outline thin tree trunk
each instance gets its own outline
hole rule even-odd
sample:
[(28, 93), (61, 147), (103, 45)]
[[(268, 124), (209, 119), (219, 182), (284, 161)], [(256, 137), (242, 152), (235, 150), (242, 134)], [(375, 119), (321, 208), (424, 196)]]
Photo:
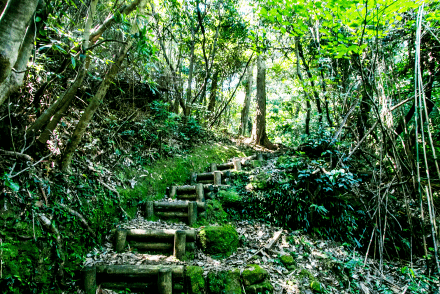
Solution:
[(246, 91), (245, 98), (243, 105), (243, 108), (241, 112), (241, 121), (239, 129), (239, 135), (241, 135), (245, 136), (246, 134), (248, 122), (251, 97), (253, 81), (253, 65), (252, 63), (248, 70), (247, 74), (248, 72), (247, 78), (245, 84)]
[(61, 170), (65, 172), (69, 167), (75, 150), (82, 138), (82, 137), (86, 130), (88, 125), (92, 119), (94, 114), (101, 103), (107, 92), (114, 78), (118, 72), (124, 59), (125, 59), (127, 53), (133, 43), (133, 39), (131, 39), (120, 51), (117, 57), (114, 62), (111, 66), (108, 72), (101, 83), (96, 93), (88, 106), (81, 117), (67, 146), (66, 146), (61, 163)]
[(89, 39), (93, 18), (98, 0), (93, 0), (90, 5), (86, 22), (84, 30), (83, 37), (82, 45), (84, 53), (82, 59), (82, 65), (78, 72), (77, 76), (72, 84), (60, 99), (59, 99), (46, 110), (31, 126), (27, 131), (27, 133), (31, 134), (43, 129), (43, 127), (47, 125), (50, 119), (62, 109), (60, 115), (56, 115), (53, 119), (58, 120), (53, 122), (50, 128), (54, 129), (62, 117), (62, 114), (66, 111), (73, 100), (78, 89), (82, 84), (85, 78), (90, 64), (90, 60), (88, 56), (87, 49), (89, 46)]
[(297, 63), (296, 69), (297, 71), (297, 75), (302, 85), (306, 101), (306, 110), (305, 127), (305, 131), (306, 135), (310, 135), (310, 129), (311, 109), (311, 105), (308, 93), (307, 93), (304, 81), (300, 70), (300, 66), (299, 59), (300, 59), (299, 46), (300, 46), (299, 37), (295, 37), (295, 48)]
[(29, 24), (38, 4), (38, 0), (10, 0), (7, 5), (0, 19), (0, 85), (7, 79), (11, 72), (14, 65), (15, 65), (20, 50), (19, 50), (24, 38)]
[(318, 121), (320, 125), (322, 122), (322, 112), (321, 103), (318, 92), (316, 91), (315, 86), (311, 72), (309, 66), (306, 61), (305, 58), (301, 42), (298, 39), (297, 42), (298, 53), (301, 59), (306, 70), (306, 72), (311, 84), (313, 95), (314, 95), (318, 113), (319, 115)]
[(209, 101), (208, 110), (209, 112), (213, 113), (215, 109), (216, 95), (217, 97), (218, 82), (219, 70), (218, 70), (214, 73), (211, 85), (211, 89)]
[(269, 140), (267, 136), (266, 129), (266, 67), (264, 58), (262, 53), (260, 53), (257, 58), (257, 80), (256, 111), (255, 124), (254, 122), (252, 133), (252, 140), (255, 144), (260, 145), (266, 147), (270, 149), (274, 149), (275, 147)]

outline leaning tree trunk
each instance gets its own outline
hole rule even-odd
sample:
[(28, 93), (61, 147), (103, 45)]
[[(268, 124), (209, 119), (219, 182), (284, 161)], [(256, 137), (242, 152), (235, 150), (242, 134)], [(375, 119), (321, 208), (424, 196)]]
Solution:
[(35, 28), (34, 22), (32, 21), (27, 30), (26, 35), (23, 41), (15, 63), (14, 68), (17, 72), (12, 72), (2, 84), (0, 84), (0, 105), (14, 92), (22, 85), (24, 79), (26, 67), (32, 52), (34, 38)]
[(7, 79), (11, 72), (13, 67), (15, 65), (20, 50), (19, 50), (25, 36), (27, 28), (36, 9), (38, 0), (10, 0), (7, 5), (0, 19), (0, 85)]
[(274, 149), (275, 147), (269, 140), (266, 133), (266, 67), (264, 58), (262, 53), (259, 53), (257, 60), (257, 78), (256, 113), (255, 121), (253, 126), (252, 135), (252, 140), (255, 144), (260, 145), (266, 147), (270, 149)]
[(67, 110), (74, 98), (78, 88), (81, 86), (86, 76), (90, 63), (90, 59), (88, 56), (88, 51), (90, 34), (93, 21), (93, 17), (95, 13), (98, 0), (93, 0), (90, 5), (86, 22), (83, 34), (82, 46), (84, 53), (81, 58), (82, 64), (74, 81), (70, 87), (66, 91), (62, 97), (53, 104), (42, 114), (38, 118), (30, 127), (27, 131), (29, 134), (36, 133), (44, 127), (49, 124), (45, 131), (43, 137), (39, 140), (44, 143), (46, 143), (48, 137), (58, 124), (63, 116), (63, 112)]
[(92, 119), (94, 114), (101, 103), (107, 92), (114, 78), (118, 72), (125, 57), (128, 51), (134, 42), (132, 38), (120, 51), (116, 59), (110, 68), (104, 79), (101, 83), (96, 93), (88, 106), (81, 117), (67, 146), (64, 152), (61, 163), (61, 171), (67, 171), (76, 148), (80, 142), (84, 133), (89, 123)]
[(248, 122), (251, 97), (253, 76), (253, 64), (250, 64), (252, 65), (248, 68), (247, 77), (245, 84), (246, 91), (245, 98), (242, 111), (241, 112), (241, 123), (239, 129), (239, 135), (243, 135), (244, 136), (246, 135)]

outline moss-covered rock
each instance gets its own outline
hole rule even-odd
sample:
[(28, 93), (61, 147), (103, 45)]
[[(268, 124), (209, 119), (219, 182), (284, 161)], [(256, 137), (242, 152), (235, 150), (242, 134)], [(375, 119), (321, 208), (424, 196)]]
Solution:
[(268, 274), (266, 270), (255, 264), (250, 264), (242, 273), (242, 275), (243, 281), (246, 286), (248, 286), (261, 282), (267, 278)]
[(294, 270), (296, 267), (296, 263), (294, 259), (291, 255), (282, 255), (280, 258), (281, 263), (289, 270)]
[(199, 233), (199, 239), (202, 250), (206, 253), (212, 255), (213, 258), (222, 258), (230, 256), (237, 249), (239, 242), (238, 234), (236, 230), (233, 226), (229, 225), (223, 226), (209, 226), (202, 229)]
[(274, 289), (273, 288), (269, 281), (266, 280), (260, 283), (256, 284), (254, 284), (249, 286), (245, 289), (247, 294), (272, 294)]
[(212, 272), (208, 273), (208, 283), (209, 293), (214, 294), (241, 294), (242, 292), (240, 280), (240, 273), (239, 269), (235, 269), (230, 271)]
[(204, 293), (205, 289), (205, 280), (203, 277), (203, 270), (204, 269), (199, 266), (188, 266), (186, 269), (186, 275), (188, 280), (189, 288), (189, 293), (192, 294)]

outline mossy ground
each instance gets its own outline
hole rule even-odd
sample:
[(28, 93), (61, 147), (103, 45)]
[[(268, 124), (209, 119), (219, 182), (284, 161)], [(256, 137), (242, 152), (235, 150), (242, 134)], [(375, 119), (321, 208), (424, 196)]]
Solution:
[(129, 168), (119, 171), (118, 176), (121, 181), (127, 181), (135, 179), (136, 183), (133, 188), (122, 189), (119, 191), (123, 198), (141, 198), (145, 200), (156, 200), (162, 198), (165, 194), (167, 187), (174, 185), (181, 185), (187, 182), (192, 172), (202, 172), (208, 167), (210, 163), (220, 163), (228, 161), (231, 157), (246, 156), (246, 154), (239, 150), (236, 146), (232, 146), (219, 143), (213, 143), (194, 148), (189, 153), (181, 155), (176, 155), (175, 157), (162, 159), (155, 161), (152, 165), (144, 166), (142, 170), (131, 169)]

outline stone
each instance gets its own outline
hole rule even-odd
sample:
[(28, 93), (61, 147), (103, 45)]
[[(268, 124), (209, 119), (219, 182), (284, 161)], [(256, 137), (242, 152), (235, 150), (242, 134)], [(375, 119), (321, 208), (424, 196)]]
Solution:
[(236, 230), (233, 226), (229, 225), (225, 225), (223, 226), (208, 226), (202, 229), (199, 233), (199, 241), (202, 249), (204, 253), (212, 255), (213, 258), (224, 258), (230, 256), (234, 252), (235, 252), (239, 244), (239, 239), (238, 234)]
[(212, 272), (208, 274), (209, 293), (216, 294), (241, 294), (242, 290), (240, 280), (240, 270), (238, 269), (228, 271)]
[(242, 278), (245, 285), (245, 286), (249, 286), (263, 281), (268, 277), (268, 273), (266, 270), (255, 264), (250, 264), (242, 273)]
[(274, 289), (270, 282), (266, 280), (260, 283), (256, 284), (254, 284), (249, 286), (245, 289), (247, 294), (272, 294)]
[(192, 294), (199, 294), (204, 293), (205, 289), (205, 281), (203, 275), (203, 268), (198, 266), (188, 266), (187, 269), (187, 277), (189, 285), (189, 293)]

